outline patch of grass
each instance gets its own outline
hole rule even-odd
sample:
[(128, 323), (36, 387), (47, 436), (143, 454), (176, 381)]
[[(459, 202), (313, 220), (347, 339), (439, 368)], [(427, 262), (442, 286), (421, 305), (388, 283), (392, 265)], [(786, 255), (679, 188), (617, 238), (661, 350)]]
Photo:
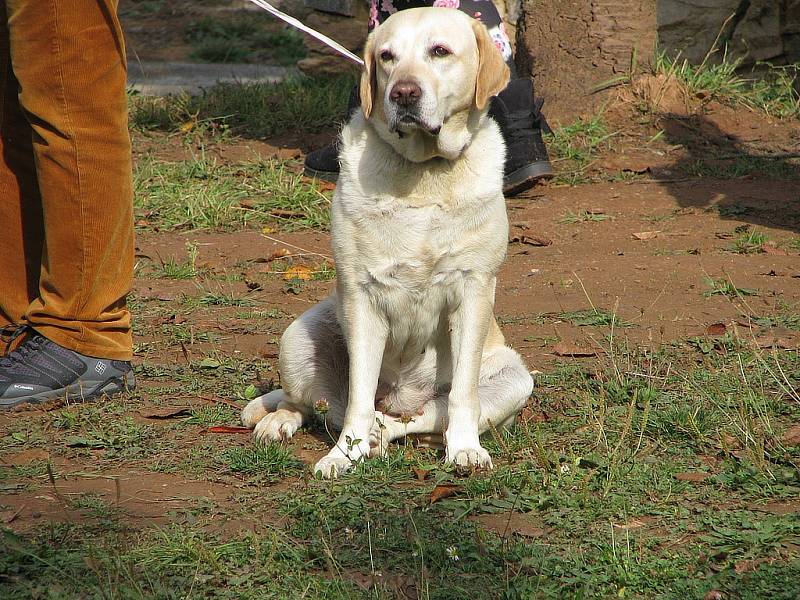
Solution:
[(196, 242), (186, 242), (187, 259), (183, 262), (178, 262), (175, 258), (171, 258), (164, 260), (159, 257), (158, 263), (154, 265), (153, 276), (160, 278), (179, 280), (186, 280), (196, 278), (202, 274), (202, 270), (197, 267), (198, 251)]
[(220, 340), (220, 336), (216, 332), (197, 330), (194, 326), (184, 323), (179, 324), (161, 324), (160, 329), (161, 333), (169, 337), (173, 342), (189, 344), (190, 345), (199, 342), (214, 342)]
[(190, 425), (197, 425), (207, 427), (221, 425), (238, 424), (239, 419), (236, 411), (231, 406), (220, 404), (212, 404), (193, 409), (190, 416), (182, 421), (183, 424)]
[(185, 38), (193, 47), (191, 57), (205, 62), (259, 62), (286, 65), (290, 65), (305, 57), (307, 53), (301, 34), (290, 28), (275, 30), (273, 21), (269, 17), (251, 13), (245, 16), (222, 19), (218, 17), (204, 17), (187, 24), (185, 31)]
[(142, 130), (160, 130), (178, 133), (200, 129), (204, 131), (219, 131), (228, 126), (233, 134), (259, 138), (284, 132), (313, 133), (333, 129), (346, 118), (346, 107), (356, 79), (352, 75), (329, 77), (295, 77), (276, 83), (220, 83), (196, 96), (181, 94), (164, 98), (158, 98), (134, 94), (128, 97), (131, 127)]
[(574, 224), (590, 222), (600, 222), (613, 219), (612, 216), (604, 213), (588, 211), (589, 210), (583, 210), (576, 213), (572, 211), (568, 211), (559, 221), (560, 223), (569, 224)]
[(256, 302), (252, 299), (232, 292), (215, 292), (207, 291), (199, 297), (189, 296), (184, 296), (184, 303), (190, 307), (210, 307), (214, 306), (241, 307), (253, 306)]
[(758, 79), (748, 79), (739, 75), (742, 60), (729, 61), (725, 52), (720, 61), (713, 63), (705, 61), (699, 66), (692, 65), (686, 60), (672, 59), (664, 52), (656, 54), (655, 71), (665, 73), (684, 83), (692, 94), (703, 93), (717, 100), (734, 105), (743, 105), (763, 112), (771, 116), (782, 118), (800, 117), (800, 94), (796, 84), (800, 71), (797, 65), (781, 66), (777, 67), (762, 62), (759, 66), (766, 70)]
[(571, 124), (557, 129), (551, 134), (545, 136), (549, 151), (553, 157), (552, 162), (557, 171), (553, 182), (569, 185), (575, 185), (591, 181), (588, 171), (600, 151), (610, 146), (609, 140), (615, 136), (617, 132), (610, 132), (604, 122), (601, 113), (588, 120), (579, 120)]
[[(475, 599), (500, 600), (536, 598), (702, 598), (714, 588), (730, 598), (795, 600), (800, 568), (797, 515), (758, 512), (777, 502), (793, 504), (800, 493), (799, 450), (781, 446), (781, 433), (800, 418), (800, 403), (792, 399), (800, 370), (800, 355), (789, 352), (762, 354), (745, 347), (698, 358), (680, 346), (643, 351), (616, 344), (593, 367), (567, 360), (540, 376), (529, 414), (507, 431), (490, 433), (483, 437), (495, 460), (495, 470), (459, 475), (435, 451), (404, 444), (392, 446), (387, 456), (368, 460), (339, 481), (295, 480), (268, 489), (262, 484), (305, 471), (288, 446), (234, 446), (232, 442), (207, 436), (169, 457), (161, 453), (147, 464), (227, 481), (234, 503), (194, 511), (177, 525), (139, 530), (102, 524), (52, 523), (18, 534), (0, 532), (0, 596), (12, 598), (53, 597), (163, 598), (196, 597), (240, 599), (305, 597), (311, 600), (418, 598), (429, 600)], [(205, 379), (204, 385), (229, 386), (228, 374), (240, 380), (263, 365), (230, 363), (231, 370), (216, 368), (211, 378), (181, 365), (147, 366), (147, 376), (185, 385), (184, 394), (199, 389), (186, 378)], [(48, 416), (68, 428), (82, 428), (81, 410)], [(453, 496), (431, 502), (434, 489), (452, 485)], [(84, 510), (105, 509), (87, 496)], [(685, 474), (702, 474), (703, 481), (686, 481)], [(238, 520), (256, 526), (237, 528)]]
[(715, 279), (706, 277), (704, 280), (707, 286), (712, 288), (705, 292), (704, 296), (708, 297), (720, 295), (732, 298), (744, 296), (755, 296), (759, 294), (758, 290), (747, 288), (740, 288), (734, 285), (730, 279), (724, 278), (719, 278)]
[(781, 327), (796, 330), (800, 330), (800, 313), (795, 312), (793, 313), (781, 313), (764, 317), (755, 318), (754, 323), (762, 327), (770, 328), (773, 327)]
[(277, 443), (259, 444), (251, 446), (229, 448), (223, 453), (221, 458), (222, 462), (230, 471), (250, 476), (256, 476), (261, 479), (273, 481), (285, 477), (299, 474), (304, 467), (303, 463), (296, 458), (289, 447)]
[(293, 318), (293, 316), (278, 308), (269, 308), (271, 309), (259, 310), (253, 310), (237, 312), (236, 317), (237, 319), (246, 320), (259, 320), (268, 319), (272, 320)]
[(63, 446), (79, 454), (104, 449), (103, 459), (129, 459), (148, 456), (157, 451), (158, 447), (165, 443), (159, 440), (150, 426), (139, 424), (130, 417), (117, 414), (111, 416), (105, 415), (101, 406), (90, 410), (65, 409), (53, 416), (52, 425), (56, 428), (64, 431), (62, 439)]
[(767, 235), (760, 230), (747, 228), (746, 230), (741, 232), (731, 245), (727, 247), (727, 250), (739, 254), (749, 254), (764, 253), (763, 246), (769, 239)]
[(246, 163), (235, 165), (220, 165), (208, 159), (199, 157), (193, 160), (174, 163), (164, 163), (153, 159), (142, 161), (135, 171), (136, 207), (140, 224), (144, 222), (162, 229), (227, 229), (255, 224), (273, 223), (287, 230), (306, 228), (326, 229), (329, 223), (329, 198), (314, 185), (303, 181), (302, 177), (289, 170), (286, 164), (275, 161)]
[(605, 326), (626, 327), (631, 325), (620, 319), (613, 313), (600, 309), (591, 309), (563, 312), (558, 315), (560, 319), (567, 321), (577, 326)]
[(750, 175), (755, 175), (785, 179), (797, 179), (800, 171), (800, 162), (796, 159), (788, 159), (754, 156), (744, 153), (732, 157), (718, 158), (698, 159), (693, 161), (685, 167), (687, 174), (693, 177), (708, 177), (722, 179), (730, 179), (739, 178)]

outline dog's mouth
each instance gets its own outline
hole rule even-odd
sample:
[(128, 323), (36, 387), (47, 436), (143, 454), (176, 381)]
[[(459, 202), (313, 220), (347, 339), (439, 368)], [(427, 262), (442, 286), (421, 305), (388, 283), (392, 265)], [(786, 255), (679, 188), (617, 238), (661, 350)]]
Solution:
[(407, 112), (397, 116), (390, 125), (390, 132), (401, 134), (409, 132), (412, 129), (416, 129), (421, 130), (429, 134), (434, 136), (438, 135), (441, 129), (441, 125), (431, 125), (417, 115)]

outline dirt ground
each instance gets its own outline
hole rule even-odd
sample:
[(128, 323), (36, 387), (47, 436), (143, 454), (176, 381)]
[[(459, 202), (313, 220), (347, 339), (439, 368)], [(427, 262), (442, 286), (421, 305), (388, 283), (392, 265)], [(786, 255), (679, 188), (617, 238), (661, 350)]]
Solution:
[[(800, 345), (798, 331), (755, 323), (759, 317), (797, 312), (800, 299), (800, 187), (796, 178), (781, 179), (750, 174), (737, 178), (691, 177), (685, 168), (710, 147), (728, 147), (760, 154), (796, 153), (800, 147), (800, 126), (792, 121), (777, 122), (747, 110), (713, 104), (692, 115), (672, 113), (658, 125), (671, 132), (669, 140), (643, 147), (652, 125), (631, 125), (632, 105), (622, 100), (606, 114), (612, 127), (621, 127), (613, 145), (595, 160), (594, 173), (621, 180), (575, 185), (544, 185), (507, 201), (511, 232), (507, 259), (500, 273), (495, 311), (508, 342), (522, 354), (531, 370), (545, 373), (564, 361), (595, 363), (609, 352), (608, 332), (574, 324), (565, 314), (594, 309), (616, 315), (617, 327), (610, 333), (634, 347), (656, 348), (690, 339), (736, 334), (761, 346), (796, 350)], [(305, 281), (299, 293), (288, 293), (285, 278), (274, 273), (273, 258), (283, 252), (301, 256), (299, 264), (317, 265), (331, 261), (328, 232), (265, 233), (257, 229), (229, 232), (139, 231), (137, 250), (139, 266), (134, 287), (136, 331), (136, 363), (172, 366), (211, 356), (260, 361), (267, 371), (246, 374), (253, 380), (275, 378), (279, 336), (290, 320), (330, 293), (333, 281)], [(174, 474), (156, 476), (139, 472), (135, 463), (85, 477), (93, 468), (92, 453), (77, 459), (52, 457), (65, 482), (56, 489), (45, 480), (39, 489), (20, 495), (12, 489), (0, 495), (5, 522), (18, 531), (50, 518), (68, 518), (59, 496), (89, 492), (108, 498), (118, 496), (131, 519), (159, 523), (187, 496), (230, 498), (231, 490), (211, 480), (204, 482)], [(164, 388), (165, 381), (140, 374), (141, 396), (122, 413), (154, 427), (171, 420), (145, 416), (149, 411), (166, 406), (191, 407), (221, 403), (236, 406), (233, 388), (220, 381), (209, 393), (150, 398), (149, 388)], [(147, 264), (186, 260), (187, 241), (197, 245), (197, 264), (213, 282), (202, 287), (195, 281), (148, 277)], [(201, 296), (211, 285), (219, 294), (246, 297), (248, 310), (272, 313), (268, 325), (255, 324), (240, 306), (208, 306), (186, 311), (175, 307), (181, 297)], [(303, 158), (299, 149), (278, 149), (285, 140), (237, 141), (208, 148), (222, 161), (236, 161), (243, 151)], [(134, 137), (137, 154), (155, 151), (166, 160), (175, 160), (191, 150), (174, 140), (144, 138)], [(736, 238), (756, 229), (769, 240), (748, 254), (729, 251)], [(326, 448), (319, 435), (303, 433), (297, 445), (310, 463)], [(158, 328), (166, 324), (187, 324), (204, 335), (189, 341), (177, 341)], [(709, 280), (729, 281), (739, 289), (754, 290), (753, 295), (713, 294)], [(23, 465), (37, 457), (24, 452), (2, 458), (5, 465)], [(247, 435), (229, 434), (225, 443), (248, 444)], [(18, 415), (0, 415), (0, 428), (16, 423)], [(190, 445), (205, 433), (199, 428), (183, 440)]]
[[(645, 80), (621, 90), (602, 115), (610, 133), (573, 186), (556, 181), (506, 201), (511, 227), (507, 259), (499, 275), (495, 313), (509, 344), (519, 351), (532, 371), (543, 377), (563, 368), (603, 371), (619, 347), (643, 351), (681, 345), (699, 357), (734, 338), (753, 347), (791, 353), (800, 350), (800, 122), (774, 119), (742, 107), (734, 108)], [(333, 267), (328, 231), (286, 231), (279, 225), (230, 231), (160, 230), (139, 210), (136, 278), (132, 294), (138, 391), (127, 398), (96, 406), (0, 414), (1, 464), (7, 474), (0, 479), (0, 524), (21, 535), (49, 524), (96, 522), (111, 505), (133, 530), (178, 523), (225, 535), (281, 529), (286, 520), (270, 507), (270, 496), (307, 486), (309, 467), (330, 448), (325, 431), (300, 431), (288, 448), (306, 467), (299, 473), (254, 480), (233, 468), (232, 450), (248, 451), (251, 437), (236, 427), (236, 417), (252, 387), (268, 389), (278, 381), (277, 360), (279, 336), (292, 319), (326, 296), (334, 284), (329, 277), (291, 282), (284, 277), (287, 265), (311, 272)], [(235, 164), (246, 156), (288, 159), (292, 170), (300, 171), (304, 153), (329, 141), (335, 131), (310, 136), (288, 132), (270, 139), (206, 140), (201, 151), (223, 164)], [(190, 157), (198, 149), (173, 134), (133, 132), (134, 154), (139, 163), (147, 157), (172, 162)], [(539, 537), (547, 531), (521, 514), (502, 522), (488, 514), (478, 518), (485, 528), (504, 534), (509, 527), (522, 537)], [(524, 423), (559, 420), (560, 403), (536, 389), (523, 416)], [(186, 264), (191, 249), (196, 276), (186, 279), (164, 276), (165, 264)], [(776, 514), (797, 514), (796, 498), (758, 507)], [(175, 41), (167, 55), (156, 51), (146, 59), (182, 59), (186, 54)], [(151, 27), (151, 15), (131, 19), (135, 41), (136, 27)], [(558, 171), (568, 171), (567, 159), (553, 156)], [(720, 459), (704, 455), (697, 459), (716, 466)], [(173, 34), (161, 23), (165, 39)]]

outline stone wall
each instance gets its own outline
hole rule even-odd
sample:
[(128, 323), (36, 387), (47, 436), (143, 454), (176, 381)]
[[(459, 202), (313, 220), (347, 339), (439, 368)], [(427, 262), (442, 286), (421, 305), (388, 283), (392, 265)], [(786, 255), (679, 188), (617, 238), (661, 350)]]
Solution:
[(722, 52), (709, 54), (715, 44), (720, 49), (728, 47), (729, 57), (743, 60), (746, 66), (763, 60), (778, 64), (800, 62), (800, 0), (658, 0), (657, 24), (660, 47), (673, 56), (680, 56), (694, 63), (702, 62), (708, 54), (711, 61), (721, 60)]

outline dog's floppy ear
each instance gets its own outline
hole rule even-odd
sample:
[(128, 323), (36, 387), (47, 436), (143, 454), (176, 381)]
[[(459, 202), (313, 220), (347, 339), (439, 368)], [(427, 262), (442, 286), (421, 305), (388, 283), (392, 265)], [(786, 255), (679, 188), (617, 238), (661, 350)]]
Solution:
[(365, 46), (364, 53), (364, 66), (361, 75), (359, 90), (361, 107), (365, 118), (369, 118), (373, 108), (374, 101), (377, 85), (377, 78), (375, 70), (374, 41), (374, 32), (368, 36)]
[(492, 40), (485, 25), (476, 20), (472, 24), (478, 48), (479, 59), (475, 95), (475, 104), (478, 109), (483, 109), (492, 97), (496, 95), (507, 86), (510, 76), (510, 71), (503, 58), (501, 53)]

